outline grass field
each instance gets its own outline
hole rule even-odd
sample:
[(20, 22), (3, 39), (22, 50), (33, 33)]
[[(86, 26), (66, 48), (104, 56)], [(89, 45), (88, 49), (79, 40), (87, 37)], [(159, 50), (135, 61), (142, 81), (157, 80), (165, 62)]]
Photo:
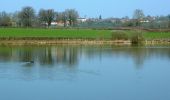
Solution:
[(144, 35), (145, 39), (170, 39), (170, 32), (144, 32)]
[[(22, 28), (0, 28), (0, 38), (7, 38), (9, 37), (14, 38), (31, 37), (35, 37), (40, 38), (42, 37), (47, 38), (71, 38), (75, 39), (79, 38), (90, 39), (111, 39), (112, 37), (112, 33), (115, 32), (122, 32), (130, 36), (136, 32), (134, 31), (125, 31), (107, 30), (101, 30), (83, 29), (34, 29), (30, 28), (26, 29)], [(170, 32), (150, 32), (144, 31), (142, 32), (145, 39), (170, 39)]]
[(82, 29), (31, 29), (15, 28), (0, 28), (0, 37), (44, 37), (61, 38), (88, 38), (92, 39), (101, 38), (110, 38), (111, 36), (111, 30), (98, 30)]

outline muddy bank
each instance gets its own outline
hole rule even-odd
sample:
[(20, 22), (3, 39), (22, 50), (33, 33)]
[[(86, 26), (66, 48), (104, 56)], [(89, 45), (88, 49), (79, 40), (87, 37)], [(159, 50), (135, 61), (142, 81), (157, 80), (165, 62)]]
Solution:
[(111, 45), (111, 44), (126, 45), (130, 45), (131, 43), (131, 41), (129, 40), (124, 41), (126, 40), (113, 40), (115, 41), (107, 40), (83, 40), (79, 39), (73, 40), (73, 39), (71, 40), (0, 40), (0, 45), (53, 45), (60, 44), (64, 44), (77, 45), (75, 44), (80, 45), (103, 45), (107, 44)]
[[(130, 45), (132, 44), (131, 40), (92, 40), (76, 39), (72, 39), (54, 40), (56, 39), (49, 40), (45, 39), (44, 41), (43, 39), (37, 40), (29, 40), (31, 39), (26, 40), (18, 39), (20, 40), (14, 39), (15, 40), (11, 39), (3, 39), (5, 40), (0, 40), (0, 45), (52, 45), (63, 44), (78, 45)], [(158, 39), (154, 40), (146, 40), (141, 43), (148, 45), (153, 44), (170, 44), (170, 39)]]
[(153, 40), (146, 40), (145, 42), (146, 46), (148, 44), (170, 44), (170, 39), (155, 39)]

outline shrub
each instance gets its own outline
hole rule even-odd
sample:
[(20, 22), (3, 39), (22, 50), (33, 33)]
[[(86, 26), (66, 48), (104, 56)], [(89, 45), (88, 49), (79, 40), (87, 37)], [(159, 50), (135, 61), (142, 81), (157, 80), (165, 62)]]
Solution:
[(131, 37), (131, 40), (132, 44), (142, 44), (145, 39), (144, 38), (143, 34), (138, 32), (134, 33), (133, 33)]
[(113, 32), (112, 35), (112, 39), (115, 40), (128, 40), (128, 35), (126, 33), (120, 32)]

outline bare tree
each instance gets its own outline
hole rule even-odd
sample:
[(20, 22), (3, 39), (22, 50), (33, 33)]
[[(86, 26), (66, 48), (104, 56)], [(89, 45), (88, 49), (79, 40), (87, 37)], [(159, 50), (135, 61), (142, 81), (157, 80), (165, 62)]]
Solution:
[(60, 15), (56, 18), (59, 20), (63, 22), (64, 23), (64, 27), (68, 26), (67, 25), (67, 21), (68, 17), (67, 18), (66, 12), (62, 12), (58, 14)]
[(11, 20), (10, 15), (5, 12), (0, 12), (0, 26), (10, 26), (11, 24)]
[(18, 16), (19, 14), (19, 12), (15, 11), (16, 12), (12, 13), (11, 18), (12, 26), (15, 27), (21, 27), (21, 21)]
[(57, 13), (56, 18), (57, 23), (58, 22), (62, 22), (64, 25), (65, 28), (67, 25), (68, 17), (65, 11), (63, 12)]
[(135, 22), (135, 25), (138, 26), (140, 25), (140, 22), (145, 16), (142, 10), (141, 9), (137, 9), (134, 11), (133, 18)]
[(41, 9), (39, 12), (39, 17), (40, 21), (46, 24), (47, 23), (48, 28), (50, 26), (52, 21), (54, 20), (55, 14), (54, 10), (53, 9), (49, 9), (47, 10)]
[(68, 22), (69, 20), (69, 25), (71, 26), (75, 26), (77, 22), (77, 19), (79, 16), (78, 12), (74, 9), (67, 9), (66, 8), (65, 13), (67, 17)]
[(35, 10), (31, 7), (25, 7), (19, 12), (18, 17), (20, 19), (22, 26), (27, 27), (31, 27), (33, 23), (35, 15)]
[(142, 10), (141, 9), (137, 9), (134, 11), (133, 18), (136, 19), (141, 19), (145, 17), (145, 16)]

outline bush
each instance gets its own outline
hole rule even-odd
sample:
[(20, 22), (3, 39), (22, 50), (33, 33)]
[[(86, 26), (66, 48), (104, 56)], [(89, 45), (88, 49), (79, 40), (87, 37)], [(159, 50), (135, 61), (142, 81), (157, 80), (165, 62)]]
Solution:
[(112, 35), (112, 39), (115, 40), (128, 40), (128, 35), (126, 33), (120, 32), (113, 32)]
[(133, 34), (132, 33), (131, 40), (132, 44), (143, 44), (141, 43), (145, 40), (143, 34), (138, 32), (137, 32)]

